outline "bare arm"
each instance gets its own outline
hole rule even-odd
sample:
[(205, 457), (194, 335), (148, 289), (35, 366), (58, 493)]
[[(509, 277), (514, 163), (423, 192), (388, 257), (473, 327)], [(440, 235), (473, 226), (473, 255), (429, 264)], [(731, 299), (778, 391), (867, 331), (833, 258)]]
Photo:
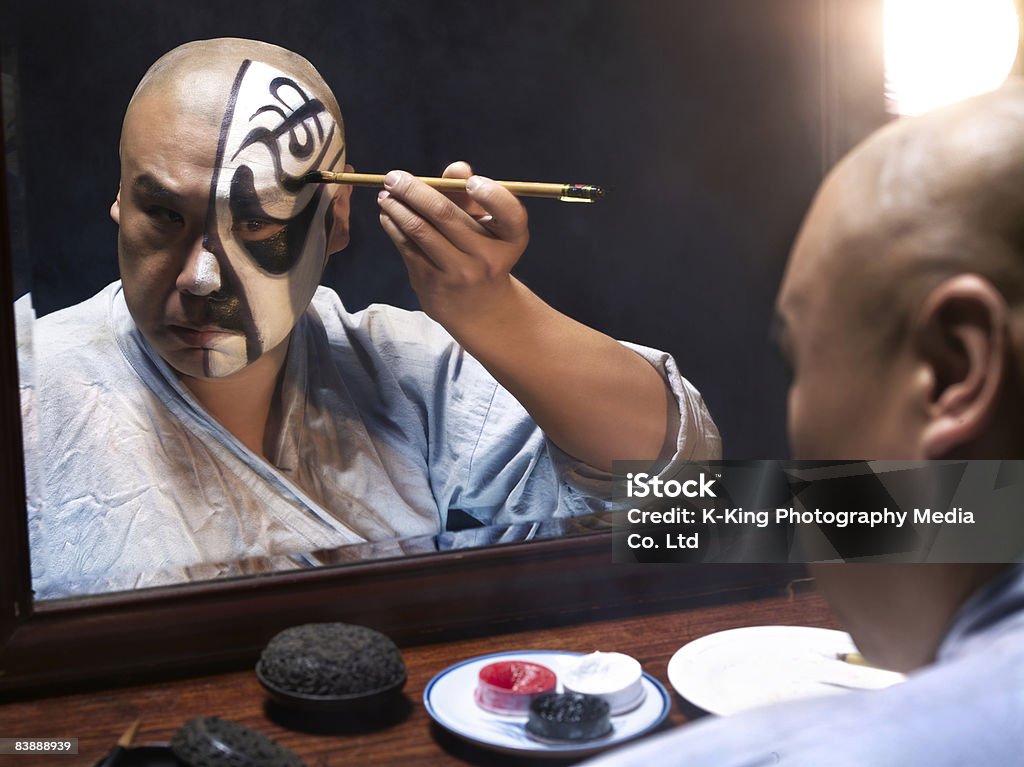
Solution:
[[(564, 451), (596, 468), (609, 470), (613, 459), (651, 459), (671, 456), (679, 420), (676, 403), (659, 373), (643, 358), (614, 340), (554, 310), (509, 273), (528, 243), (527, 214), (516, 198), (491, 180), (473, 176), (466, 196), (457, 203), (400, 171), (391, 175), (380, 198), (381, 222), (403, 257), (424, 311), (439, 323), (521, 402), (548, 437)], [(446, 175), (469, 175), (469, 167), (460, 162), (447, 169)]]

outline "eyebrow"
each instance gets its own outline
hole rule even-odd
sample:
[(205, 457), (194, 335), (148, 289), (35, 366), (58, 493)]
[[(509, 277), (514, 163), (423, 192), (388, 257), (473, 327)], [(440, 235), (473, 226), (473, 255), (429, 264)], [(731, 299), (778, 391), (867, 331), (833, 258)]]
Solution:
[(144, 173), (135, 178), (133, 184), (133, 188), (136, 192), (140, 192), (149, 197), (158, 199), (167, 202), (178, 202), (182, 199), (182, 195), (162, 185), (154, 178), (148, 174)]

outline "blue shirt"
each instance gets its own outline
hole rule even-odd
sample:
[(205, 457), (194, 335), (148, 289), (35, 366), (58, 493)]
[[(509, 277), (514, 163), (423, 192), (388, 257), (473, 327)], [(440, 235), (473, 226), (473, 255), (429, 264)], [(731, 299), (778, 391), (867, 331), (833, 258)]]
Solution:
[[(453, 514), (464, 524), (500, 525), (581, 515), (610, 507), (610, 477), (568, 457), (548, 441), (520, 404), (438, 325), (422, 314), (380, 305), (349, 314), (333, 291), (321, 287), (293, 332), (282, 379), (280, 429), (267, 461), (253, 453), (209, 416), (140, 334), (128, 311), (118, 282), (87, 301), (34, 322), (31, 342), (20, 339), (32, 571), (37, 599), (132, 588), (192, 579), (195, 565), (296, 554), (371, 542), (437, 534), (448, 529)], [(679, 375), (669, 354), (633, 347), (661, 371), (678, 399), (681, 416), (676, 459), (719, 457), (719, 435), (698, 393)]]
[(962, 607), (941, 646), (935, 663), (910, 675), (906, 681), (883, 690), (857, 692), (770, 706), (723, 718), (703, 720), (606, 755), (587, 764), (596, 767), (635, 767), (657, 765), (688, 767), (1010, 767), (1024, 764), (1024, 565), (1014, 565), (976, 594)]

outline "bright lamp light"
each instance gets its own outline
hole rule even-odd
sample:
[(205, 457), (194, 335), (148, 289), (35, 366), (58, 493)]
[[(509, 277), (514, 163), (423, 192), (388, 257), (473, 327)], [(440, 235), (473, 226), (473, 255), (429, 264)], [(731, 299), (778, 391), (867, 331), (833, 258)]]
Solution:
[(904, 115), (921, 113), (999, 87), (1008, 75), (1017, 56), (1020, 26), (1015, 0), (885, 0), (885, 59), (887, 96), (891, 112)]

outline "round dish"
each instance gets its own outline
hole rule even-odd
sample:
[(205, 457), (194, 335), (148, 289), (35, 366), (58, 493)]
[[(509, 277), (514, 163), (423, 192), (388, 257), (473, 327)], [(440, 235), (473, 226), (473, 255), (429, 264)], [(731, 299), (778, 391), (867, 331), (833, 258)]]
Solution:
[(671, 699), (663, 686), (649, 674), (644, 674), (645, 699), (635, 710), (612, 718), (613, 731), (609, 736), (598, 741), (574, 744), (545, 744), (530, 738), (525, 730), (526, 716), (493, 714), (480, 708), (473, 699), (479, 670), (488, 664), (500, 660), (526, 660), (544, 665), (560, 674), (563, 662), (581, 657), (582, 653), (554, 651), (522, 651), (500, 653), (471, 658), (449, 667), (434, 677), (425, 688), (423, 699), (426, 710), (435, 722), (456, 736), (485, 749), (534, 758), (555, 758), (582, 757), (620, 744), (648, 733), (663, 723), (671, 708)]
[(681, 696), (696, 706), (713, 714), (726, 715), (771, 703), (819, 696), (839, 694), (858, 689), (880, 689), (902, 681), (904, 676), (896, 672), (851, 664), (837, 659), (836, 654), (856, 651), (853, 641), (846, 632), (820, 628), (793, 626), (759, 626), (726, 630), (699, 638), (683, 646), (671, 658), (667, 671), (670, 683)]

